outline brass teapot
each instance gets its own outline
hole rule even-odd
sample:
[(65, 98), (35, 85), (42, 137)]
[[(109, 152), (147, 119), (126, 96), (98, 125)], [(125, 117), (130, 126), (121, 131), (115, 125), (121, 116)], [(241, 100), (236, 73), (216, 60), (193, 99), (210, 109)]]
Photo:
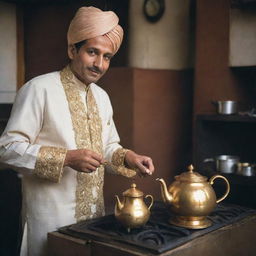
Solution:
[[(207, 178), (203, 176), (198, 173), (193, 171), (193, 165), (188, 166), (189, 172), (183, 172), (181, 175), (175, 176), (175, 181), (167, 188), (165, 181), (162, 179), (157, 178), (161, 185), (161, 194), (164, 202), (170, 205), (171, 215), (172, 216), (169, 221), (170, 223), (175, 225), (192, 229), (200, 229), (208, 227), (212, 225), (211, 221), (207, 217), (213, 210), (217, 204), (226, 198), (230, 190), (230, 186), (228, 180), (224, 177), (220, 175), (215, 175), (210, 178), (208, 183)], [(226, 190), (224, 195), (220, 198), (216, 200), (216, 195), (211, 185), (212, 185), (217, 177), (225, 180), (226, 184)]]
[(131, 228), (137, 228), (143, 226), (148, 220), (150, 216), (150, 208), (152, 207), (153, 203), (153, 197), (150, 195), (146, 195), (145, 198), (149, 197), (151, 198), (151, 202), (149, 206), (147, 207), (143, 199), (143, 192), (137, 189), (135, 183), (134, 183), (130, 185), (132, 187), (124, 192), (123, 193), (123, 197), (122, 202), (120, 201), (118, 196), (116, 195), (115, 194), (116, 200), (115, 211), (114, 213), (116, 218), (123, 226), (127, 228), (127, 229), (129, 233)]

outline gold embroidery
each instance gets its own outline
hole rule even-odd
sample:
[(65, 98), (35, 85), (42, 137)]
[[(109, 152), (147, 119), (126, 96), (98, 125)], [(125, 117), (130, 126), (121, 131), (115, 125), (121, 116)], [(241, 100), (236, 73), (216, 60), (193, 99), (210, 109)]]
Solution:
[(63, 148), (51, 147), (42, 146), (40, 149), (38, 154), (36, 163), (34, 173), (41, 178), (48, 179), (54, 182), (59, 182), (62, 176), (63, 170), (63, 166), (67, 150)]
[(112, 163), (111, 166), (114, 170), (117, 173), (124, 176), (128, 177), (132, 177), (136, 175), (136, 171), (128, 168), (125, 165), (125, 161), (124, 163), (125, 158), (125, 154), (129, 151), (128, 149), (120, 148), (113, 153), (111, 163)]
[(112, 163), (113, 164), (117, 166), (121, 166), (122, 164), (124, 167), (125, 161), (125, 156), (128, 151), (129, 151), (128, 149), (120, 148), (118, 149), (113, 153), (111, 161)]
[[(66, 95), (70, 110), (75, 137), (76, 144), (78, 149), (84, 148), (92, 150), (102, 155), (103, 153), (103, 148), (101, 135), (102, 133), (102, 124), (97, 105), (94, 97), (89, 86), (86, 97), (87, 105), (87, 114), (77, 87), (73, 73), (71, 71), (69, 65), (61, 71), (61, 79)], [(98, 217), (104, 215), (103, 185), (104, 177), (104, 167), (100, 166), (94, 173), (84, 173), (78, 172), (77, 175), (76, 202), (76, 211), (75, 216), (78, 221)]]

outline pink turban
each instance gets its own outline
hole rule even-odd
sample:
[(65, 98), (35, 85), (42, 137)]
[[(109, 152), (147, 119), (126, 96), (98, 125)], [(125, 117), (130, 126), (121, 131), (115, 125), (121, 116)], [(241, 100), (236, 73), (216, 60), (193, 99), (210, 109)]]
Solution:
[(115, 13), (111, 11), (103, 11), (97, 8), (93, 7), (80, 7), (71, 22), (68, 31), (67, 36), (68, 44), (74, 44), (84, 40), (93, 38), (99, 36), (103, 35), (107, 37), (112, 43), (114, 47), (114, 51), (117, 52), (122, 42), (123, 36), (123, 31), (122, 26), (118, 25), (119, 19)]

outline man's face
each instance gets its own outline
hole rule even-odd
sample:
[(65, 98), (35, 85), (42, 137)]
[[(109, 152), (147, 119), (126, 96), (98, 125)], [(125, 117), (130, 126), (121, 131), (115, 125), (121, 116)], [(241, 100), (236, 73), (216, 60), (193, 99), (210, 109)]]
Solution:
[(88, 39), (84, 45), (80, 48), (78, 52), (73, 45), (69, 46), (69, 56), (71, 60), (71, 69), (78, 79), (87, 85), (91, 83), (96, 83), (105, 73), (109, 69), (110, 61), (114, 53), (113, 47), (109, 39), (103, 36), (99, 36), (92, 39)]

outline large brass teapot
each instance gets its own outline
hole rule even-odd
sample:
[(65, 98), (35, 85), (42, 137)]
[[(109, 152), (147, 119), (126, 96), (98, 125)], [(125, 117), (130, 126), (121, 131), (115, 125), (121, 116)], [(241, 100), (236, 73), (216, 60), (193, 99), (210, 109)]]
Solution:
[(148, 208), (146, 205), (143, 199), (143, 192), (139, 190), (136, 188), (136, 184), (132, 183), (134, 184), (131, 184), (131, 188), (123, 192), (123, 198), (120, 202), (118, 195), (115, 195), (116, 198), (115, 213), (114, 213), (116, 218), (123, 226), (127, 228), (128, 232), (129, 232), (131, 228), (137, 228), (143, 226), (148, 220), (150, 216), (150, 208), (152, 207), (153, 203), (153, 197), (150, 195), (146, 195), (145, 198), (149, 197), (151, 198), (151, 202)]
[[(183, 172), (181, 175), (175, 176), (175, 181), (167, 188), (165, 181), (162, 179), (157, 179), (161, 185), (161, 194), (164, 202), (170, 205), (171, 214), (172, 216), (169, 221), (170, 223), (175, 225), (193, 229), (198, 229), (205, 228), (211, 225), (211, 221), (207, 217), (212, 211), (218, 203), (225, 199), (228, 194), (230, 190), (230, 186), (228, 180), (224, 177), (220, 175), (215, 175), (210, 178), (208, 183), (207, 178), (203, 176), (198, 173), (193, 171), (193, 166), (190, 164), (188, 172)], [(222, 178), (226, 183), (226, 190), (224, 195), (220, 198), (216, 200), (216, 195), (211, 185), (213, 184), (216, 178)]]

